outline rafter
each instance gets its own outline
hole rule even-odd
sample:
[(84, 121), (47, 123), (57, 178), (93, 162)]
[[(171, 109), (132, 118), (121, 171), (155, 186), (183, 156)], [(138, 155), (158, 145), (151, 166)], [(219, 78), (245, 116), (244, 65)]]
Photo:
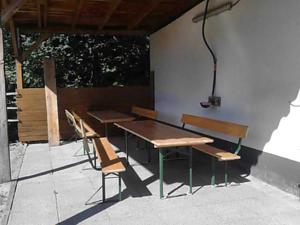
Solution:
[(48, 23), (48, 0), (42, 0), (43, 10), (43, 26), (46, 27), (47, 27)]
[(136, 16), (132, 22), (128, 25), (128, 30), (131, 30), (137, 27), (150, 13), (154, 11), (156, 7), (160, 4), (161, 0), (152, 0), (150, 3), (143, 7), (143, 10), (141, 10), (140, 14)]
[(112, 15), (115, 11), (122, 1), (123, 0), (112, 0), (111, 3), (111, 4), (104, 18), (100, 23), (98, 26), (98, 29), (100, 30), (104, 29), (103, 28), (109, 20), (110, 19)]
[(72, 22), (72, 28), (74, 29), (76, 26), (77, 25), (80, 14), (84, 1), (85, 0), (77, 0), (75, 4), (76, 4), (76, 6)]
[(42, 26), (42, 7), (41, 0), (37, 0), (37, 14), (38, 18), (37, 16), (38, 23), (38, 27), (41, 28)]
[(1, 22), (2, 24), (6, 24), (20, 8), (25, 4), (27, 0), (15, 0), (10, 3), (2, 10), (1, 15)]

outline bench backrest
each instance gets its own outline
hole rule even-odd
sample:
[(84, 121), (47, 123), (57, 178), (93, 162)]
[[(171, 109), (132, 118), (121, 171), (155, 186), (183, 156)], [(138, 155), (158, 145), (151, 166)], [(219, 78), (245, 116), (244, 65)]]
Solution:
[(75, 130), (76, 133), (81, 137), (82, 137), (81, 134), (79, 120), (76, 116), (76, 114), (74, 114), (73, 110), (72, 113), (70, 111), (66, 110), (65, 109), (65, 113), (67, 117), (69, 124), (73, 126)]
[(90, 149), (88, 144), (88, 140), (86, 134), (86, 129), (84, 125), (84, 123), (82, 119), (80, 119), (80, 127), (79, 131), (82, 138), (84, 151), (88, 153), (90, 152)]
[(65, 114), (67, 118), (67, 120), (69, 124), (69, 125), (74, 126), (75, 126), (76, 122), (75, 123), (75, 119), (73, 115), (69, 110), (65, 109)]
[(135, 106), (133, 106), (132, 109), (132, 113), (138, 115), (138, 116), (147, 118), (152, 119), (156, 119), (158, 114), (158, 112), (154, 110), (144, 108)]
[(241, 138), (245, 138), (247, 134), (248, 130), (248, 126), (238, 124), (229, 122), (202, 117), (193, 115), (183, 114), (181, 120), (183, 124), (183, 126), (186, 124), (205, 129), (226, 134), (226, 135)]

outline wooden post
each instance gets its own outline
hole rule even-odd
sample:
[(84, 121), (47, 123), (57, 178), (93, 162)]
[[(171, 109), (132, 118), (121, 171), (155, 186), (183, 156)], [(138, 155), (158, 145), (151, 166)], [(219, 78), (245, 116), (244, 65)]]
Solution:
[(47, 59), (45, 57), (44, 62), (44, 75), (45, 89), (46, 103), (47, 115), (48, 137), (48, 141), (50, 146), (58, 146), (60, 141), (59, 126), (58, 112), (57, 95), (56, 81), (55, 66), (55, 62), (53, 58)]
[(11, 180), (10, 157), (10, 155), (8, 143), (8, 128), (7, 119), (6, 98), (6, 90), (5, 85), (6, 85), (4, 69), (4, 64), (3, 43), (3, 39), (2, 30), (0, 27), (0, 183), (2, 183), (7, 182)]
[(22, 63), (17, 59), (15, 60), (16, 72), (16, 77), (17, 85), (17, 89), (23, 89), (23, 76)]

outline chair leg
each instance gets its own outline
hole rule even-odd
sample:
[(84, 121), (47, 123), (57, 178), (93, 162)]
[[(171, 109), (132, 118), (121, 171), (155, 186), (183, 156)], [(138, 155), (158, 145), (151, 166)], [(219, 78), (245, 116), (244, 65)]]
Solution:
[(105, 175), (106, 174), (102, 173), (102, 202), (105, 202)]
[(224, 178), (225, 182), (225, 186), (227, 186), (228, 182), (228, 163), (229, 162), (225, 161), (225, 173)]
[(118, 173), (118, 177), (119, 191), (119, 201), (123, 200), (122, 199), (121, 192), (122, 194), (121, 181), (121, 175), (122, 174)]
[(212, 161), (212, 172), (211, 181), (211, 185), (213, 185), (214, 187), (215, 183), (215, 178), (216, 166), (216, 162), (214, 157), (211, 157)]

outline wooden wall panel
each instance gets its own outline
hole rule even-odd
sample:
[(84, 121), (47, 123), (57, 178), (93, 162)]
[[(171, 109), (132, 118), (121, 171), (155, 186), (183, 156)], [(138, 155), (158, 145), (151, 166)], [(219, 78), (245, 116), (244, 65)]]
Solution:
[(26, 89), (17, 89), (18, 96), (17, 99), (17, 106), (19, 109), (18, 113), (17, 113), (19, 121), (18, 128), (19, 140), (23, 142), (30, 141), (43, 141), (48, 140), (47, 129), (47, 118), (46, 109), (45, 92), (44, 88), (30, 88)]
[[(69, 137), (74, 133), (68, 124), (64, 112), (65, 108), (75, 110), (79, 114), (84, 117), (90, 117), (86, 113), (86, 111), (91, 110), (105, 110), (110, 109), (115, 110), (126, 113), (130, 112), (133, 105), (136, 105), (153, 108), (153, 101), (151, 95), (150, 87), (108, 87), (106, 88), (68, 88), (58, 89), (58, 101), (59, 109), (60, 129), (61, 127), (60, 134), (62, 139), (65, 139)], [(100, 123), (95, 120), (96, 125), (98, 122), (101, 129)]]
[[(86, 112), (88, 110), (102, 110), (111, 109), (129, 113), (133, 105), (151, 108), (155, 107), (150, 87), (108, 87), (106, 88), (57, 88), (58, 100), (59, 126), (61, 139), (66, 139), (70, 137), (74, 134), (67, 122), (64, 111), (66, 108), (74, 110), (84, 117), (87, 117)], [(35, 141), (48, 140), (47, 131), (47, 118), (45, 96), (44, 88), (38, 88), (34, 89), (21, 89), (16, 91), (21, 95), (17, 100), (17, 106), (22, 110), (18, 112), (19, 126), (19, 139), (24, 142), (29, 141)]]

